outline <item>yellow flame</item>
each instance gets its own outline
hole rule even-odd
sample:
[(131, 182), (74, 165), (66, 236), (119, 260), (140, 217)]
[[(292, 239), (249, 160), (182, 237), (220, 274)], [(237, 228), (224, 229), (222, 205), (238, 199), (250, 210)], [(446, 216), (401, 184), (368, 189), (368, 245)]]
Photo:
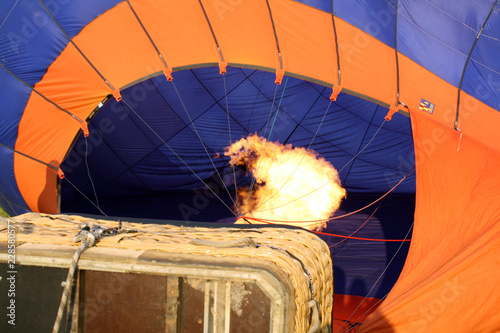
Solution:
[[(230, 165), (244, 165), (255, 179), (255, 184), (249, 195), (250, 188), (238, 189), (238, 199), (240, 210), (245, 216), (278, 221), (283, 224), (290, 224), (294, 221), (301, 221), (324, 220), (332, 216), (339, 207), (342, 200), (346, 195), (346, 191), (341, 186), (337, 171), (330, 162), (321, 157), (314, 151), (299, 147), (294, 148), (291, 144), (283, 145), (277, 142), (269, 142), (264, 138), (253, 134), (241, 139), (225, 149), (225, 155), (230, 157)], [(293, 223), (312, 230), (320, 230), (326, 226), (326, 222), (314, 223)]]

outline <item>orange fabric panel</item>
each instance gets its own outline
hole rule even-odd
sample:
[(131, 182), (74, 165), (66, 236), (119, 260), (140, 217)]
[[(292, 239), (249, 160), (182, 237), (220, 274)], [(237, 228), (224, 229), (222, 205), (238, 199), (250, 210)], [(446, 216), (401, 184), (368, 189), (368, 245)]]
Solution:
[(250, 1), (236, 1), (204, 0), (203, 3), (211, 24), (213, 28), (224, 57), (224, 60), (230, 63), (247, 64), (259, 64), (259, 66), (274, 68), (279, 68), (277, 61), (277, 49), (271, 21), (265, 1), (254, 2)]
[[(330, 14), (292, 1), (272, 0), (270, 2), (281, 50), (283, 54), (285, 70), (333, 84), (338, 84), (338, 75), (337, 58), (332, 19)], [(394, 103), (396, 96), (396, 73), (395, 54), (393, 49), (364, 32), (340, 19), (335, 19), (337, 33), (341, 73), (341, 85), (345, 88), (389, 104)]]
[(336, 25), (338, 34), (340, 57), (340, 64), (342, 75), (343, 86), (346, 88), (388, 104), (396, 103), (397, 88), (396, 58), (394, 49), (379, 41), (362, 31), (356, 28), (342, 20), (337, 18)]
[(72, 116), (62, 111), (52, 104), (48, 102), (37, 94), (32, 92), (27, 106), (18, 127), (18, 137), (15, 145), (15, 149), (20, 152), (47, 163), (53, 160), (61, 162), (70, 144), (80, 128), (79, 122), (75, 120)]
[[(335, 40), (332, 19), (331, 15), (322, 11), (307, 7), (295, 1), (269, 0), (281, 52), (285, 71), (297, 73), (326, 82), (337, 83), (338, 79), (337, 61), (337, 57), (335, 49)], [(307, 16), (304, 10), (307, 9)]]
[(500, 132), (497, 126), (492, 126), (492, 124), (500, 124), (500, 112), (488, 106), (464, 92), (462, 90), (461, 97), (458, 127), (461, 131), (470, 135), (475, 139), (492, 148), (500, 152)]
[(397, 283), (382, 305), (363, 323), (360, 332), (465, 332), (492, 332), (500, 330), (500, 314), (497, 309), (500, 290), (497, 286), (500, 273), (500, 186), (500, 153), (483, 145), (465, 134), (461, 137), (456, 131), (434, 121), (429, 121), (427, 116), (419, 112), (412, 112), (412, 119), (417, 167), (417, 190), (414, 233), (406, 264)]
[(381, 304), (381, 300), (374, 298), (366, 298), (359, 296), (352, 295), (334, 294), (333, 317), (333, 326), (334, 332), (340, 329), (340, 331), (346, 330), (349, 326), (349, 323), (345, 323), (346, 320), (353, 324), (362, 322), (370, 314)]
[[(41, 81), (36, 84), (34, 88), (62, 108), (74, 114), (84, 121), (90, 113), (103, 99), (107, 95), (113, 92), (109, 87), (70, 42), (49, 68)], [(36, 112), (37, 109), (32, 109), (30, 100), (27, 105), (25, 113)]]
[[(71, 43), (65, 49), (49, 68), (42, 80), (35, 85), (35, 89), (51, 101), (84, 121), (101, 100), (111, 92), (109, 88), (76, 49)], [(70, 115), (62, 111), (33, 91), (25, 108), (19, 127), (15, 149), (23, 153), (49, 164), (57, 166), (61, 163), (71, 143), (82, 126)], [(18, 186), (20, 191), (31, 210), (38, 212), (54, 213), (58, 212), (56, 185), (57, 175), (56, 171), (21, 155), (15, 153), (14, 167)]]
[[(133, 0), (131, 4), (149, 33), (155, 44), (164, 56), (168, 66), (173, 67), (185, 66), (195, 64), (214, 63), (218, 63), (218, 52), (208, 24), (198, 1), (194, 0), (177, 1), (173, 0), (167, 1), (157, 1), (153, 0), (145, 1), (139, 1)], [(105, 15), (105, 20), (114, 19)], [(137, 31), (130, 37), (129, 45), (133, 37)], [(138, 66), (145, 67), (139, 61)], [(141, 28), (139, 32), (145, 36)], [(125, 21), (123, 23), (127, 24), (129, 22)], [(133, 79), (138, 79), (138, 75)]]
[[(55, 107), (33, 91), (18, 128), (18, 136), (15, 147), (17, 151), (37, 159), (43, 162), (57, 166), (61, 163), (68, 148), (80, 128), (79, 123), (71, 116)], [(52, 169), (51, 178), (47, 170), (47, 166), (17, 153), (14, 159), (14, 169), (19, 190), (31, 210), (57, 213), (57, 198), (54, 194), (56, 190), (56, 171)], [(47, 196), (40, 199), (43, 195)]]
[[(16, 175), (16, 179), (19, 189), (30, 209), (35, 212), (42, 212), (54, 214), (59, 212), (57, 196), (57, 171), (50, 167), (20, 154), (14, 153), (14, 166)], [(55, 160), (53, 163), (58, 164)]]
[[(161, 71), (161, 66), (156, 52), (127, 3), (123, 2), (105, 13), (86, 26), (73, 40), (85, 55), (106, 79), (117, 89), (147, 75)], [(164, 32), (169, 28), (163, 24)], [(164, 3), (164, 7), (169, 8)]]
[[(433, 114), (422, 114), (449, 127), (454, 127), (456, 113), (458, 93), (458, 89), (406, 57), (400, 54), (399, 56), (400, 72), (400, 100), (414, 110), (419, 110), (419, 105), (422, 98), (436, 105)], [(490, 124), (500, 124), (500, 112), (486, 105), (462, 91), (461, 94), (459, 129), (486, 145), (500, 152), (500, 131)]]
[(456, 106), (458, 89), (429, 71), (427, 71), (407, 57), (400, 54), (398, 58), (400, 67), (400, 89), (402, 101), (413, 110), (419, 110), (419, 105), (422, 98), (429, 101), (435, 105), (433, 114), (428, 116), (448, 126), (453, 126), (456, 113)]

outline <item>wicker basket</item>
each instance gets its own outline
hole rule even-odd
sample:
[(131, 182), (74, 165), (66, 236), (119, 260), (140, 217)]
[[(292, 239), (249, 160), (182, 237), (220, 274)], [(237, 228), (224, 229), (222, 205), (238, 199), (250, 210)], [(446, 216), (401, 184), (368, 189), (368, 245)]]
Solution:
[[(216, 331), (228, 324), (228, 314), (213, 317), (218, 304), (210, 304), (210, 298), (216, 303), (216, 292), (208, 293), (209, 281), (226, 281), (222, 286), (227, 288), (227, 281), (233, 281), (233, 287), (239, 282), (254, 279), (263, 285), (275, 283), (266, 281), (266, 276), (273, 276), (285, 286), (277, 287), (275, 293), (288, 293), (292, 304), (286, 305), (286, 298), (275, 301), (285, 307), (271, 308), (272, 316), (269, 323), (269, 331), (298, 332), (327, 332), (331, 324), (333, 297), (333, 272), (329, 249), (324, 242), (315, 235), (302, 229), (268, 228), (234, 228), (187, 227), (176, 225), (145, 224), (123, 222), (120, 230), (116, 221), (97, 219), (73, 215), (51, 215), (28, 213), (10, 219), (16, 228), (17, 255), (21, 265), (51, 266), (65, 268), (69, 266), (72, 251), (78, 246), (73, 240), (83, 223), (111, 228), (116, 234), (100, 238), (96, 245), (82, 254), (79, 264), (80, 270), (97, 271), (114, 271), (130, 273), (146, 273), (142, 267), (150, 265), (149, 273), (180, 277), (188, 281), (204, 281), (199, 289), (205, 292), (209, 300), (205, 298), (206, 306), (215, 306), (211, 313), (206, 310), (214, 326), (207, 331)], [(4, 228), (0, 233), (0, 242), (7, 242), (7, 232)], [(265, 291), (272, 300), (273, 287), (264, 287)], [(259, 269), (267, 271), (267, 275), (249, 274)], [(0, 255), (0, 262), (7, 262), (5, 252)], [(219, 309), (224, 313), (224, 307), (219, 300)], [(222, 272), (234, 270), (226, 276)], [(209, 325), (204, 323), (205, 331)], [(172, 324), (178, 328), (180, 324)], [(229, 332), (229, 327), (223, 330)], [(204, 321), (210, 320), (205, 316)]]

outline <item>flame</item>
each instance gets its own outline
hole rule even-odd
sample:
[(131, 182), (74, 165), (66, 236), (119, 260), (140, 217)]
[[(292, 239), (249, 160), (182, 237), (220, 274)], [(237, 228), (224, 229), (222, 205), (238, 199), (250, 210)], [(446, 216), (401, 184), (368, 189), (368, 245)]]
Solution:
[(293, 223), (293, 221), (308, 221), (325, 220), (332, 216), (339, 207), (342, 200), (346, 195), (346, 191), (341, 186), (337, 171), (330, 162), (321, 157), (314, 151), (299, 147), (294, 148), (291, 144), (283, 145), (278, 142), (269, 142), (264, 138), (257, 135), (250, 134), (247, 138), (243, 138), (226, 148), (224, 155), (229, 156), (231, 165), (244, 165), (256, 180), (253, 188), (238, 189), (238, 206), (242, 215), (271, 220), (275, 223), (298, 225), (313, 230), (320, 230), (326, 226), (326, 221), (315, 223), (309, 222)]

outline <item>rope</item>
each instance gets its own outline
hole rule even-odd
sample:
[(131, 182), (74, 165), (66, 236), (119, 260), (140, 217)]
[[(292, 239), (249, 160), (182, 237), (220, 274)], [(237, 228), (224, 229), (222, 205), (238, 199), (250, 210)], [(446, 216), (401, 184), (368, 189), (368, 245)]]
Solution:
[(462, 88), (462, 85), (466, 70), (467, 67), (472, 54), (474, 50), (478, 40), (482, 33), (487, 23), (497, 4), (498, 0), (495, 0), (495, 1), (479, 32), (478, 33), (470, 50), (463, 68), (459, 84), (458, 89), (457, 103), (456, 116), (454, 124), (454, 129), (460, 131), (458, 127), (459, 116), (460, 106), (460, 97)]
[[(358, 151), (362, 146), (364, 141), (370, 131), (372, 124), (372, 123), (374, 120), (378, 110), (380, 106), (377, 105), (375, 111), (374, 111), (366, 129), (360, 142), (358, 147)], [(344, 186), (345, 188), (348, 181), (349, 177), (349, 176), (353, 167), (354, 167), (354, 161), (349, 167), (343, 181)]]
[[(352, 212), (326, 219), (311, 220), (301, 221), (285, 221), (265, 219), (257, 218), (253, 217), (243, 216), (238, 217), (236, 221), (243, 218), (243, 219), (252, 220), (269, 224), (273, 224), (273, 222), (286, 223), (310, 223), (314, 224), (326, 222), (346, 217), (354, 214), (364, 210), (368, 208), (378, 202), (384, 198), (389, 194), (406, 179), (409, 174), (414, 170), (415, 166), (412, 167), (412, 168), (399, 182), (383, 195), (379, 198), (371, 203), (359, 209)], [(341, 237), (347, 237), (345, 236), (338, 236)]]
[[(268, 142), (270, 138), (274, 127), (274, 126), (281, 104), (286, 88), (288, 80), (288, 76), (285, 82), (284, 87), (282, 91), (281, 97), (275, 114), (275, 117), (268, 136)], [(271, 109), (267, 119), (265, 128), (264, 132), (264, 136), (267, 129), (267, 127), (272, 114), (272, 111), (274, 104), (276, 96), (277, 90), (278, 85), (276, 85), (275, 92), (273, 97), (273, 101), (271, 105)], [(246, 210), (247, 205), (256, 180), (255, 177), (252, 177), (252, 182), (249, 190), (247, 196), (244, 208), (243, 210)], [(257, 170), (259, 169), (261, 164), (261, 160), (260, 160), (258, 165), (257, 166)], [(259, 156), (263, 155), (262, 154), (262, 147), (260, 151), (259, 149)], [(267, 145), (267, 141), (265, 146), (264, 144), (264, 152), (265, 150)]]
[(397, 83), (396, 88), (397, 88), (396, 101), (396, 107), (400, 104), (399, 100), (400, 92), (400, 71), (399, 66), (398, 45), (398, 22), (399, 4), (399, 0), (396, 0), (395, 9), (395, 24), (394, 28), (395, 30), (394, 37), (394, 41), (395, 45), (394, 48), (395, 52), (396, 74)]
[[(247, 129), (250, 125), (253, 118), (253, 114), (255, 110), (259, 96), (260, 93), (262, 93), (262, 87), (265, 77), (265, 75), (261, 75), (262, 77), (259, 87), (257, 87), (250, 79), (249, 81), (257, 90), (258, 91), (255, 95), (255, 100), (253, 103), (252, 109), (246, 125)], [(249, 78), (257, 72), (257, 70), (256, 70), (251, 73), (251, 74), (247, 76), (242, 70), (242, 72), (248, 80), (248, 78)], [(276, 84), (275, 93), (276, 94), (277, 85)], [(273, 102), (274, 104), (274, 99)]]
[(364, 210), (368, 208), (384, 198), (389, 194), (405, 180), (410, 173), (414, 170), (415, 166), (415, 164), (408, 173), (395, 185), (388, 191), (382, 196), (373, 202), (355, 211), (342, 215), (330, 218), (329, 221), (338, 219), (346, 217), (354, 214)]
[[(349, 235), (349, 237), (351, 237), (364, 227), (372, 218), (381, 206), (382, 202), (380, 202), (380, 203), (377, 207), (363, 223), (363, 224), (359, 226), (356, 230)], [(332, 248), (339, 245), (344, 242), (349, 238), (345, 237), (340, 241), (328, 247), (331, 248)], [(399, 239), (398, 241), (400, 241)]]
[(90, 170), (88, 162), (88, 141), (86, 136), (84, 136), (85, 142), (85, 156), (84, 158), (86, 166), (87, 172), (88, 177), (90, 181), (92, 187), (96, 202), (96, 206), (100, 209), (100, 206), (94, 183), (90, 174)]
[(32, 90), (32, 92), (36, 93), (46, 101), (54, 106), (59, 110), (67, 114), (80, 123), (84, 123), (85, 121), (78, 117), (78, 116), (63, 108), (56, 103), (51, 100), (28, 83), (12, 72), (6, 67), (4, 65), (1, 61), (0, 63), (0, 67), (1, 67), (20, 82)]
[(224, 62), (224, 58), (219, 44), (216, 37), (215, 33), (212, 26), (205, 9), (203, 5), (201, 0), (198, 0), (199, 3), (204, 14), (204, 15), (209, 27), (215, 43), (220, 57), (222, 62)]
[(311, 296), (311, 300), (315, 300), (314, 293), (314, 284), (312, 275), (310, 273), (307, 268), (302, 261), (298, 257), (294, 255), (289, 251), (287, 249), (281, 248), (277, 246), (265, 244), (258, 244), (257, 247), (267, 247), (273, 249), (282, 251), (286, 253), (287, 255), (296, 260), (300, 263), (303, 270), (306, 275), (309, 279), (310, 283), (309, 284), (309, 288)]
[(95, 245), (96, 241), (96, 237), (92, 233), (87, 230), (82, 229), (73, 239), (73, 242), (83, 242), (78, 248), (73, 256), (69, 271), (65, 282), (64, 283), (64, 289), (62, 295), (55, 322), (53, 328), (53, 333), (58, 333), (59, 331), (61, 321), (63, 317), (64, 311), (68, 298), (71, 287), (73, 283), (73, 279), (77, 265), (79, 259), (82, 253), (87, 249)]
[[(5, 196), (2, 191), (0, 191), (0, 195), (1, 195), (3, 200), (6, 201), (9, 206), (14, 214), (17, 215), (17, 213), (12, 204)], [(29, 212), (29, 209), (28, 210)]]
[[(224, 94), (226, 105), (226, 110), (228, 127), (229, 139), (229, 143), (232, 144), (232, 138), (230, 120), (228, 97), (226, 79), (225, 73), (221, 75), (223, 76), (224, 89)], [(240, 214), (239, 203), (237, 197), (238, 199), (238, 191), (237, 187), (236, 176), (235, 166), (233, 163), (232, 167), (233, 175), (233, 183), (235, 187), (235, 197), (236, 201), (233, 201), (233, 202), (238, 213), (239, 216)]]
[[(402, 242), (411, 241), (411, 239), (383, 239), (367, 238), (348, 236), (336, 234), (320, 232), (318, 231), (312, 231), (313, 233), (330, 236), (342, 238), (371, 241), (388, 242)], [(270, 222), (250, 217), (247, 217), (243, 216), (238, 219), (242, 218), (246, 220), (253, 220), (266, 224), (276, 224), (271, 222)], [(289, 222), (287, 221), (282, 221), (285, 222)]]
[(317, 302), (315, 300), (311, 300), (307, 303), (312, 312), (311, 325), (307, 333), (316, 333), (320, 327), (321, 322), (320, 322)]
[(271, 127), (267, 140), (269, 141), (271, 137), (272, 132), (274, 128), (275, 123), (278, 115), (285, 92), (287, 86), (288, 78), (288, 76), (285, 81), (285, 82), (277, 109)]
[(335, 40), (336, 53), (337, 57), (338, 77), (338, 84), (340, 87), (341, 83), (341, 76), (340, 57), (337, 32), (335, 21), (334, 1), (335, 0), (332, 0), (331, 3), (332, 11), (331, 16), (332, 14), (332, 19), (333, 29)]
[(157, 47), (149, 33), (141, 20), (131, 4), (129, 0), (126, 0), (127, 3), (132, 12), (148, 38), (151, 44), (154, 48), (160, 59), (165, 67), (165, 68), (169, 68), (166, 62), (161, 53)]
[[(348, 236), (350, 237), (357, 233), (360, 230), (367, 224), (382, 205), (382, 201), (380, 203), (363, 224), (359, 227), (352, 233)], [(400, 172), (404, 162), (405, 162), (406, 158), (401, 162), (401, 163), (397, 173), (396, 174), (392, 183), (396, 182), (396, 178), (399, 173)], [(339, 245), (348, 239), (346, 236), (345, 238), (338, 242), (328, 247), (332, 248)], [(396, 186), (400, 184), (411, 172), (415, 167), (414, 165), (412, 168), (404, 177)], [(399, 241), (410, 241), (408, 240), (396, 240)], [(389, 241), (393, 241), (395, 240), (391, 240)]]
[(271, 23), (272, 26), (275, 39), (279, 60), (280, 69), (283, 69), (283, 63), (281, 55), (281, 51), (280, 49), (278, 37), (275, 24), (272, 13), (270, 5), (268, 0), (266, 0), (266, 2), (268, 9), (269, 14)]

